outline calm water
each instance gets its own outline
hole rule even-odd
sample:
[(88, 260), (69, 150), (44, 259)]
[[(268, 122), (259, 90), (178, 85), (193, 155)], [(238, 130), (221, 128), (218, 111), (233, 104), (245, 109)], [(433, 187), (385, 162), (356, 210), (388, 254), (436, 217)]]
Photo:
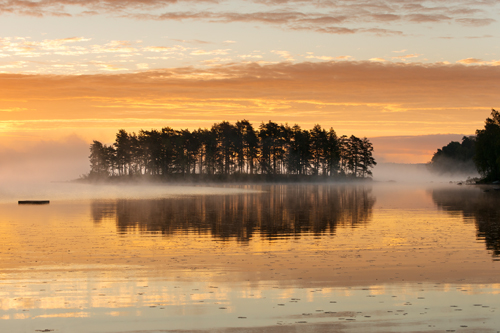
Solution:
[[(204, 187), (176, 186), (91, 186), (68, 184), (54, 184), (38, 189), (20, 188), (0, 193), (0, 332), (152, 332), (205, 330), (223, 332), (244, 331), (391, 332), (498, 332), (500, 326), (500, 191), (446, 184), (413, 186), (375, 183), (360, 185), (292, 185)], [(49, 206), (17, 206), (17, 199), (28, 199), (27, 193), (52, 200)]]

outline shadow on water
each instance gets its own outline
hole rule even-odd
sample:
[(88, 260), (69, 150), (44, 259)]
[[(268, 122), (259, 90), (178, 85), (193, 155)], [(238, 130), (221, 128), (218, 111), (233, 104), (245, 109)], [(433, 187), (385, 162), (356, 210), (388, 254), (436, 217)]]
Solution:
[(146, 234), (155, 233), (166, 235), (182, 232), (188, 233), (211, 234), (214, 238), (224, 240), (235, 239), (246, 243), (256, 233), (269, 240), (291, 237), (299, 237), (301, 233), (326, 234), (334, 234), (337, 227), (354, 227), (368, 223), (372, 217), (372, 209), (375, 203), (375, 198), (370, 187), (361, 185), (357, 186), (347, 185), (268, 185), (255, 187), (264, 192), (229, 195), (207, 195), (160, 199), (135, 200), (125, 199), (110, 201), (95, 201), (91, 203), (92, 216), (95, 224), (107, 219), (115, 220), (118, 233), (138, 232)]
[(492, 251), (494, 260), (500, 260), (500, 191), (495, 191), (490, 189), (484, 192), (482, 188), (476, 187), (466, 187), (457, 189), (436, 189), (432, 190), (432, 198), (435, 204), (440, 208), (452, 214), (461, 214), (466, 222), (472, 222), (476, 225), (477, 234), (476, 232), (477, 239), (485, 242), (487, 250)]

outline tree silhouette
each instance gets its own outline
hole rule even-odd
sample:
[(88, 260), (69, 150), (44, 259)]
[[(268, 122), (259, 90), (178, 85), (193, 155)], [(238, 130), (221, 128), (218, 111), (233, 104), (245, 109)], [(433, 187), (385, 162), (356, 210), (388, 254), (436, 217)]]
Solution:
[(113, 160), (114, 150), (112, 147), (108, 147), (100, 142), (94, 140), (90, 147), (90, 152), (91, 152), (89, 157), (91, 166), (91, 170), (89, 176), (94, 177), (105, 177), (109, 176), (111, 167), (113, 166)]
[(476, 167), (473, 160), (476, 152), (476, 138), (472, 137), (464, 136), (461, 143), (453, 141), (439, 149), (434, 154), (429, 165), (430, 171), (437, 173), (442, 174), (451, 173), (449, 174), (458, 173), (473, 173), (477, 171)]
[(478, 171), (484, 176), (487, 181), (500, 180), (500, 113), (492, 108), (491, 117), (486, 119), (484, 129), (478, 130), (476, 132), (476, 154), (474, 158)]
[(274, 122), (262, 123), (257, 131), (248, 120), (241, 120), (234, 125), (226, 121), (216, 123), (209, 129), (187, 130), (175, 130), (167, 126), (159, 130), (140, 130), (138, 134), (130, 133), (123, 129), (118, 130), (114, 144), (107, 146), (95, 140), (90, 147), (90, 159), (91, 169), (90, 174), (101, 177), (114, 176), (149, 175), (164, 177), (190, 177), (196, 175), (218, 175), (225, 177), (235, 174), (268, 175), (272, 178), (281, 175), (336, 177), (342, 176), (357, 177), (371, 177), (371, 169), (376, 163), (372, 155), (373, 148), (368, 139), (343, 136), (339, 138), (331, 127), (328, 132), (318, 124), (310, 131), (301, 129), (299, 125), (280, 125)]

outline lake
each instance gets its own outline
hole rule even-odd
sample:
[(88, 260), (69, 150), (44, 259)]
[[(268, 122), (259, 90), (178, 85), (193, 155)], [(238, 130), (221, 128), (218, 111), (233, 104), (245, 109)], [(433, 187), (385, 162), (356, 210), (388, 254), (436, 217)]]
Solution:
[[(500, 192), (488, 187), (442, 184), (407, 185), (375, 182), (355, 184), (227, 185), (222, 186), (116, 185), (51, 184), (33, 187), (27, 185), (0, 190), (0, 332), (168, 332), (172, 331), (261, 332), (497, 332), (500, 328), (500, 240)], [(50, 205), (17, 205), (17, 199), (51, 199)]]

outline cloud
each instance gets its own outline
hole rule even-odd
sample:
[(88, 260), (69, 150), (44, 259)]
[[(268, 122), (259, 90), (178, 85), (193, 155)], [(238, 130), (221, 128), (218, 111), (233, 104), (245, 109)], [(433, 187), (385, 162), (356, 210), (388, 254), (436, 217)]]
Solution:
[(423, 54), (406, 54), (408, 55), (404, 55), (392, 57), (392, 59), (407, 59), (420, 57)]
[(77, 37), (72, 37), (68, 38), (49, 40), (43, 40), (42, 42), (38, 43), (33, 43), (39, 45), (43, 48), (50, 49), (58, 49), (62, 47), (63, 45), (73, 43), (89, 41), (91, 40), (91, 38)]
[[(233, 23), (237, 22), (266, 24), (289, 30), (315, 31), (320, 33), (339, 34), (366, 33), (365, 34), (385, 35), (404, 34), (404, 31), (392, 28), (392, 24), (400, 25), (401, 23), (426, 24), (454, 23), (469, 27), (486, 26), (497, 21), (490, 17), (498, 3), (494, 1), (478, 1), (470, 2), (466, 0), (436, 2), (420, 0), (409, 3), (397, 0), (389, 0), (382, 3), (377, 0), (368, 0), (361, 2), (347, 0), (331, 1), (267, 1), (253, 0), (250, 7), (253, 11), (235, 10), (230, 1), (216, 0), (78, 0), (42, 0), (38, 1), (0, 0), (0, 14), (43, 16), (100, 15), (146, 20), (173, 20), (177, 21), (190, 20), (225, 23)], [(181, 40), (186, 43), (204, 44), (209, 42), (198, 40)], [(179, 11), (174, 9), (185, 8), (188, 3), (190, 11)]]
[(263, 57), (262, 55), (254, 54), (246, 54), (242, 55), (238, 55), (239, 58), (247, 59), (249, 58), (258, 59), (262, 59)]
[(483, 60), (475, 58), (465, 58), (467, 59), (462, 59), (457, 61), (457, 63), (464, 64), (468, 64), (466, 65), (472, 64), (481, 65), (496, 66), (500, 66), (500, 60), (483, 61)]
[(86, 42), (90, 41), (90, 38), (78, 37), (74, 37), (59, 39), (53, 39), (51, 40), (47, 39), (40, 41), (34, 41), (27, 38), (19, 37), (13, 38), (6, 37), (8, 38), (0, 38), (0, 47), (4, 52), (8, 52), (15, 56), (28, 57), (37, 57), (48, 54), (69, 55), (75, 55), (88, 54), (90, 51), (80, 45), (74, 45), (75, 43)]
[(99, 70), (104, 71), (110, 71), (112, 72), (117, 71), (127, 71), (128, 69), (129, 68), (119, 67), (113, 64), (101, 62), (93, 61), (94, 62), (90, 62), (99, 68)]
[(14, 62), (9, 62), (5, 64), (0, 64), (0, 69), (8, 69), (17, 68), (15, 69), (23, 68), (27, 66), (27, 62), (25, 61), (12, 61)]
[(495, 19), (487, 18), (459, 18), (455, 20), (464, 26), (468, 26), (477, 27), (490, 25), (492, 23), (497, 21)]
[(468, 64), (472, 64), (483, 63), (483, 61), (479, 59), (473, 58), (465, 58), (467, 59), (462, 59), (457, 61), (457, 63)]
[(232, 50), (228, 49), (219, 49), (207, 51), (205, 50), (203, 50), (199, 49), (201, 50), (196, 50), (191, 52), (190, 54), (193, 55), (226, 55)]
[[(304, 62), (295, 64), (286, 62), (273, 65), (260, 65), (256, 63), (242, 64), (232, 64), (216, 69), (203, 69), (191, 67), (172, 68), (141, 73), (122, 75), (84, 75), (75, 77), (71, 76), (17, 75), (13, 74), (1, 76), (0, 82), (4, 84), (12, 81), (14, 90), (21, 94), (26, 89), (21, 89), (24, 83), (31, 89), (30, 82), (46, 81), (47, 85), (41, 85), (35, 89), (33, 93), (45, 91), (45, 87), (55, 87), (61, 84), (69, 88), (63, 91), (73, 91), (73, 94), (79, 95), (78, 88), (83, 88), (87, 79), (92, 79), (97, 86), (109, 83), (109, 89), (104, 89), (103, 92), (111, 92), (117, 83), (137, 84), (136, 88), (140, 90), (146, 87), (143, 83), (148, 82), (154, 84), (150, 88), (147, 84), (147, 89), (160, 90), (168, 87), (195, 86), (212, 87), (223, 86), (227, 83), (245, 85), (256, 80), (264, 85), (274, 80), (284, 80), (293, 82), (297, 84), (303, 82), (304, 88), (311, 84), (310, 79), (314, 77), (313, 82), (322, 82), (319, 86), (314, 85), (314, 89), (329, 91), (333, 88), (344, 91), (345, 84), (349, 83), (349, 90), (356, 91), (356, 84), (362, 84), (369, 91), (378, 91), (374, 96), (379, 96), (379, 87), (388, 87), (407, 90), (410, 95), (417, 94), (411, 88), (423, 84), (430, 91), (439, 88), (430, 96), (437, 96), (446, 91), (449, 87), (442, 87), (442, 82), (453, 83), (450, 88), (458, 85), (462, 86), (467, 82), (479, 82), (487, 81), (497, 76), (500, 69), (496, 67), (473, 67), (461, 65), (417, 64), (413, 65), (392, 63), (382, 64), (368, 62), (346, 61), (331, 61), (318, 63)], [(209, 84), (197, 80), (208, 75), (212, 77)], [(499, 83), (493, 79), (491, 87), (496, 87)], [(279, 54), (287, 55), (287, 51), (274, 51)], [(189, 75), (189, 79), (182, 79), (185, 75)], [(243, 78), (252, 78), (248, 82)], [(450, 96), (447, 92), (442, 96)], [(485, 95), (490, 90), (486, 88)], [(241, 91), (247, 91), (245, 87)]]
[(402, 16), (400, 15), (383, 13), (381, 14), (372, 14), (371, 17), (375, 20), (373, 21), (382, 22), (388, 22), (397, 21), (402, 19)]
[(150, 46), (142, 49), (143, 51), (150, 52), (164, 52), (171, 51), (172, 49), (172, 47), (158, 46)]
[(191, 40), (173, 39), (172, 40), (183, 43), (194, 44), (214, 44), (211, 42), (195, 39)]
[(271, 52), (283, 58), (288, 61), (293, 61), (295, 60), (291, 54), (287, 51), (281, 50), (272, 50)]
[(220, 63), (232, 61), (232, 59), (230, 58), (226, 58), (216, 57), (216, 58), (205, 60), (202, 62), (209, 66), (216, 66), (220, 64)]
[(27, 110), (24, 108), (14, 107), (12, 108), (0, 109), (0, 112), (17, 112)]
[[(318, 122), (326, 127), (333, 126), (340, 133), (370, 136), (382, 133), (393, 135), (405, 133), (409, 135), (429, 133), (470, 133), (481, 127), (491, 108), (498, 108), (500, 66), (474, 66), (459, 64), (414, 64), (344, 60), (323, 62), (284, 62), (275, 64), (241, 63), (222, 63), (202, 69), (191, 67), (171, 68), (130, 73), (83, 75), (76, 76), (0, 74), (0, 110), (16, 107), (27, 109), (8, 113), (8, 118), (0, 119), (1, 133), (49, 133), (56, 128), (59, 133), (81, 128), (82, 133), (94, 132), (103, 127), (114, 133), (117, 128), (124, 127), (135, 130), (176, 124), (176, 126), (210, 126), (216, 121), (226, 120), (233, 121), (245, 118), (257, 122), (271, 120), (311, 126)], [(121, 69), (116, 64), (99, 63), (103, 71)]]
[(135, 47), (133, 47), (131, 41), (126, 41), (114, 40), (102, 45), (92, 45), (92, 52), (95, 53), (131, 53), (136, 52), (139, 50)]
[(325, 61), (344, 60), (348, 60), (353, 59), (353, 57), (348, 55), (344, 56), (338, 56), (334, 57), (330, 56), (317, 56), (312, 52), (307, 52), (307, 56), (304, 57), (307, 59), (316, 59)]
[(81, 14), (86, 15), (95, 15), (105, 13), (122, 12), (128, 10), (153, 10), (167, 7), (179, 3), (217, 3), (217, 0), (73, 0), (44, 0), (36, 1), (28, 0), (24, 1), (18, 0), (4, 0), (0, 2), (0, 13), (10, 13), (20, 15), (26, 15), (40, 17), (48, 15), (57, 16), (72, 16), (73, 9), (82, 8)]
[(428, 23), (432, 22), (433, 23), (447, 21), (451, 20), (451, 17), (450, 17), (446, 15), (438, 14), (434, 15), (426, 14), (412, 14), (407, 16), (408, 21), (416, 23)]

